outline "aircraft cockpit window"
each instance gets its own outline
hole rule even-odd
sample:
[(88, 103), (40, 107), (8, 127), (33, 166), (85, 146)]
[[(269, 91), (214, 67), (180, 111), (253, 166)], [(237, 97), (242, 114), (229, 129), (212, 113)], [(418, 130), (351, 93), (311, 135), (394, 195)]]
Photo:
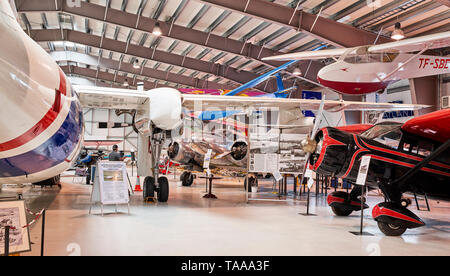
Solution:
[(344, 61), (348, 63), (355, 64), (377, 63), (389, 63), (393, 62), (398, 55), (397, 53), (369, 53), (371, 54), (361, 55), (350, 55), (345, 58)]
[(386, 63), (390, 63), (394, 61), (398, 56), (400, 54), (396, 53), (384, 53), (383, 56), (383, 62)]
[(418, 155), (425, 156), (425, 157), (429, 156), (434, 149), (434, 148), (433, 144), (427, 142), (421, 141), (420, 140), (417, 153)]
[(403, 146), (403, 151), (408, 152), (410, 152), (411, 148), (411, 145), (407, 143), (404, 143)]
[(400, 143), (402, 136), (401, 128), (401, 124), (381, 124), (373, 127), (365, 132), (361, 136), (364, 138), (371, 139), (390, 147), (394, 149), (397, 149)]
[(431, 143), (425, 141), (421, 141), (416, 139), (406, 139), (404, 143), (403, 142), (402, 150), (405, 152), (409, 153), (426, 157), (430, 155), (433, 151), (435, 146)]

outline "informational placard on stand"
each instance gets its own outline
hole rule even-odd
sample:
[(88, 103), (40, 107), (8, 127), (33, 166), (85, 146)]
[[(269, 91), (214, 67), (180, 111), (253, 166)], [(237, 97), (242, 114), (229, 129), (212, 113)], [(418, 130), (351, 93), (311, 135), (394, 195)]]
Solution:
[(361, 212), (360, 231), (358, 232), (349, 232), (355, 235), (362, 236), (374, 236), (370, 233), (366, 232), (363, 231), (364, 226), (363, 222), (364, 218), (364, 197), (366, 189), (366, 185), (367, 177), (371, 160), (371, 156), (370, 155), (366, 155), (362, 157), (356, 183), (356, 185), (364, 186), (361, 189)]
[(207, 153), (205, 155), (203, 168), (206, 169), (210, 169), (210, 165), (212, 153), (212, 149), (208, 149)]
[(94, 184), (91, 197), (91, 205), (95, 204), (108, 205), (118, 205), (129, 204), (129, 189), (127, 179), (126, 165), (122, 162), (99, 162), (97, 165), (97, 171), (95, 175)]
[(371, 156), (367, 155), (365, 156), (363, 156), (361, 162), (359, 171), (356, 183), (357, 185), (364, 186), (366, 182), (367, 178), (367, 176), (371, 160)]
[(307, 169), (305, 173), (305, 176), (304, 177), (308, 179), (308, 188), (311, 189), (314, 184), (313, 173), (313, 171), (309, 169)]

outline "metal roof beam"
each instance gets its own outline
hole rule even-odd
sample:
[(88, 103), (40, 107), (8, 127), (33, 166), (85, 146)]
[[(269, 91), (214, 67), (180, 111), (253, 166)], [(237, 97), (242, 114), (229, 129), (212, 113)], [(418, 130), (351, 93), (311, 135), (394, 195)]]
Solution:
[(439, 2), (441, 4), (446, 6), (450, 8), (450, 1), (448, 0), (437, 0), (437, 2)]
[(124, 73), (136, 75), (142, 77), (146, 77), (163, 81), (166, 81), (194, 88), (202, 88), (207, 87), (211, 89), (230, 89), (230, 87), (219, 83), (207, 82), (198, 79), (194, 79), (190, 77), (151, 68), (142, 66), (140, 69), (135, 69), (132, 63), (127, 63), (99, 57), (98, 56), (88, 55), (76, 52), (66, 52), (57, 51), (49, 53), (56, 61), (63, 62), (73, 62), (85, 64), (91, 66), (97, 66), (117, 71)]
[[(269, 21), (295, 30), (299, 32), (305, 32), (321, 40), (338, 47), (354, 47), (364, 45), (373, 44), (377, 37), (377, 34), (364, 30), (323, 17), (317, 17), (316, 15), (302, 11), (298, 11), (292, 8), (263, 0), (240, 1), (218, 0), (194, 0), (203, 3), (213, 5), (219, 8), (230, 10), (241, 14), (258, 18), (265, 21)], [(379, 37), (379, 43), (391, 42), (391, 39), (384, 37)], [(363, 5), (367, 4), (366, 0), (360, 1)]]
[[(222, 77), (239, 85), (247, 82), (260, 76), (250, 72), (243, 71), (239, 72), (233, 68), (197, 59), (174, 54), (133, 44), (129, 44), (127, 49), (127, 43), (115, 40), (89, 34), (72, 30), (32, 30), (30, 34), (34, 40), (40, 42), (67, 41), (106, 50), (129, 55), (142, 59), (147, 59), (171, 65), (182, 67), (193, 70)], [(274, 82), (266, 88), (261, 90), (271, 93), (276, 91), (276, 86)]]
[[(449, 19), (450, 17), (450, 12), (448, 9), (447, 11), (440, 13), (426, 19), (407, 26), (403, 28), (403, 31), (407, 34), (418, 30), (429, 26)], [(447, 25), (449, 24), (444, 24)]]
[(358, 27), (365, 27), (374, 23), (378, 20), (383, 17), (388, 17), (402, 12), (402, 11), (417, 5), (423, 2), (425, 0), (402, 0), (398, 1), (394, 1), (379, 8), (374, 11), (367, 14), (353, 21), (351, 24)]
[(393, 16), (392, 18), (377, 24), (372, 27), (374, 30), (378, 30), (382, 27), (385, 29), (395, 25), (395, 23), (405, 21), (415, 17), (421, 14), (428, 12), (441, 6), (441, 4), (432, 1), (419, 6), (417, 6), (397, 16)]
[[(106, 72), (101, 71), (97, 73), (97, 70), (70, 65), (68, 66), (61, 66), (61, 68), (66, 75), (71, 76), (78, 76), (90, 79), (94, 79), (99, 87), (97, 80), (98, 81), (102, 82), (107, 82), (114, 85), (111, 87), (118, 88), (123, 88), (123, 83), (128, 80), (131, 88), (136, 87), (136, 80), (133, 80), (133, 83), (130, 83), (130, 79), (126, 76), (123, 76), (119, 74), (114, 74)], [(155, 82), (146, 80), (139, 80), (139, 82), (144, 82), (144, 89), (148, 90), (160, 87), (168, 87), (166, 86), (175, 87), (167, 84), (159, 85), (159, 81)]]
[(312, 9), (311, 11), (313, 14), (317, 14), (321, 9), (324, 10), (325, 10), (330, 7), (342, 0), (326, 0), (324, 1)]
[(333, 20), (337, 21), (363, 8), (368, 4), (367, 0), (360, 0), (343, 9), (338, 12), (331, 17)]
[[(276, 61), (264, 62), (260, 60), (265, 57), (284, 54), (261, 46), (231, 39), (217, 35), (196, 30), (177, 25), (170, 22), (162, 22), (146, 17), (142, 17), (114, 9), (107, 9), (103, 6), (81, 1), (81, 7), (72, 8), (67, 5), (66, 1), (56, 0), (58, 4), (56, 8), (54, 1), (17, 0), (18, 4), (17, 6), (20, 13), (33, 12), (54, 12), (58, 11), (99, 21), (148, 33), (152, 33), (155, 24), (159, 22), (163, 33), (162, 37), (166, 37), (196, 45), (220, 51), (254, 60), (273, 68), (280, 66), (284, 63)], [(306, 76), (309, 80), (316, 81), (317, 73), (323, 66), (321, 62), (314, 61), (310, 69), (310, 74)], [(301, 62), (298, 65), (302, 71), (306, 71), (309, 65), (309, 61)], [(106, 21), (104, 16), (106, 13)]]

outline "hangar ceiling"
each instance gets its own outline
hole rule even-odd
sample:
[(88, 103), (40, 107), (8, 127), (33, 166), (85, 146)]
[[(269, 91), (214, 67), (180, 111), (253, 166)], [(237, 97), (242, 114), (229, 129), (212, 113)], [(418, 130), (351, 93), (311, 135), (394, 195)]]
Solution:
[[(66, 74), (91, 79), (98, 85), (121, 86), (125, 81), (134, 87), (139, 80), (145, 82), (145, 88), (168, 86), (180, 88), (209, 88), (232, 89), (280, 65), (280, 62), (266, 62), (261, 59), (274, 54), (340, 47), (349, 47), (390, 41), (390, 36), (396, 22), (400, 22), (407, 37), (412, 37), (450, 30), (450, 1), (408, 0), (350, 0), (346, 1), (328, 0), (243, 0), (239, 1), (219, 0), (93, 0), (89, 1), (65, 0), (15, 0), (22, 27), (47, 51), (56, 57)], [(286, 81), (306, 89), (314, 88), (317, 73), (328, 61), (305, 61), (298, 64), (303, 73), (302, 77), (295, 77), (291, 72), (296, 68), (290, 68), (285, 77)], [(269, 80), (256, 88), (261, 91), (272, 92), (276, 90), (276, 80)], [(152, 33), (156, 24), (160, 26), (163, 35), (157, 37)]]

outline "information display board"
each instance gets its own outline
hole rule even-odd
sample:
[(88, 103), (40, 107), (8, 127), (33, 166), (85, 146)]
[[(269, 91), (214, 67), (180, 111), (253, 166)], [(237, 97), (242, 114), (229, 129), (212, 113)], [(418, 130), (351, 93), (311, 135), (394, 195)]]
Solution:
[(125, 163), (121, 162), (98, 162), (97, 167), (93, 190), (92, 192), (91, 201), (92, 204), (97, 203), (104, 205), (110, 205), (129, 204), (129, 189), (127, 181), (127, 174), (126, 167)]
[(367, 176), (371, 160), (371, 156), (369, 155), (365, 155), (367, 156), (363, 156), (361, 162), (359, 171), (356, 183), (358, 185), (363, 186), (366, 184)]
[(303, 151), (299, 142), (306, 137), (306, 135), (300, 134), (278, 134), (271, 139), (267, 137), (270, 135), (255, 137), (251, 137), (250, 160), (250, 164), (249, 171), (252, 172), (277, 174), (301, 174), (305, 165), (306, 159), (306, 153)]

